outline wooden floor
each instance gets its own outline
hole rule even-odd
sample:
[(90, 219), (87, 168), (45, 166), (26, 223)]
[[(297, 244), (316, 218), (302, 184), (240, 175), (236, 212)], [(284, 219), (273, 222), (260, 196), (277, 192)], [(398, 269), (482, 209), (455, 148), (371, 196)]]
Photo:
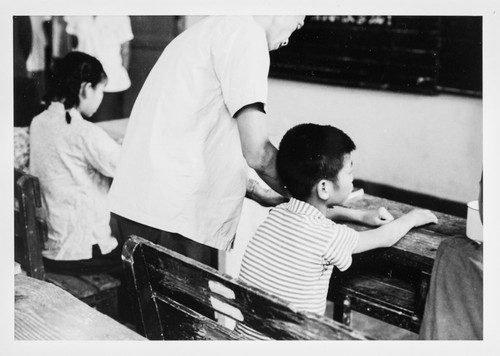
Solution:
[[(418, 336), (417, 334), (370, 317), (353, 311), (352, 314), (352, 322), (351, 327), (377, 339), (384, 340), (417, 340)], [(333, 303), (329, 302), (328, 301), (326, 315), (333, 315)]]

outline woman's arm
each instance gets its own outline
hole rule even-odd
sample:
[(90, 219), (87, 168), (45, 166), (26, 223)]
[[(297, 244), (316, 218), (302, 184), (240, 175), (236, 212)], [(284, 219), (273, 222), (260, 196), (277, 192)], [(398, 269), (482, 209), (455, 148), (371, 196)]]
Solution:
[(276, 162), (277, 150), (269, 141), (265, 114), (260, 108), (261, 104), (255, 103), (244, 107), (235, 114), (239, 131), (243, 155), (249, 166), (254, 169), (261, 179), (270, 187), (275, 191), (286, 197), (290, 196), (282, 184), (276, 169)]

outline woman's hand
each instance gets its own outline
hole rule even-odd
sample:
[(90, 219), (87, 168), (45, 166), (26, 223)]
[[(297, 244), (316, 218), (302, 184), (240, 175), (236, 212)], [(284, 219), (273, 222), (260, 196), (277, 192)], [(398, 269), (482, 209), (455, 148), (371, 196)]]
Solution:
[(272, 207), (280, 204), (289, 200), (273, 190), (269, 188), (265, 188), (260, 185), (257, 181), (253, 179), (249, 179), (247, 182), (247, 186), (246, 197), (251, 199), (255, 201), (261, 205), (265, 207)]

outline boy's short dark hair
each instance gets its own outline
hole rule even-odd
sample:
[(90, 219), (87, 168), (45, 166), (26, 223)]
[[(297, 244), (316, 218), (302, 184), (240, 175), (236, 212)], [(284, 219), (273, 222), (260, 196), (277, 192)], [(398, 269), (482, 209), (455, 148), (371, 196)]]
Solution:
[(296, 126), (289, 130), (282, 138), (277, 156), (277, 171), (287, 190), (294, 198), (305, 201), (309, 198), (313, 187), (321, 178), (336, 181), (338, 173), (343, 167), (345, 156), (355, 150), (356, 146), (349, 136), (342, 131), (332, 126), (325, 126), (309, 123)]

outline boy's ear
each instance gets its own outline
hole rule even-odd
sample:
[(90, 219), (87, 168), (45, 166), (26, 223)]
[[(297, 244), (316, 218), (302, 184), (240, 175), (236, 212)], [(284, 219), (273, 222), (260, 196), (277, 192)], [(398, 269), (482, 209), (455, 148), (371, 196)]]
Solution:
[(327, 200), (330, 196), (331, 192), (330, 191), (330, 185), (329, 185), (327, 180), (323, 179), (318, 182), (316, 186), (316, 191), (319, 198), (323, 200)]

